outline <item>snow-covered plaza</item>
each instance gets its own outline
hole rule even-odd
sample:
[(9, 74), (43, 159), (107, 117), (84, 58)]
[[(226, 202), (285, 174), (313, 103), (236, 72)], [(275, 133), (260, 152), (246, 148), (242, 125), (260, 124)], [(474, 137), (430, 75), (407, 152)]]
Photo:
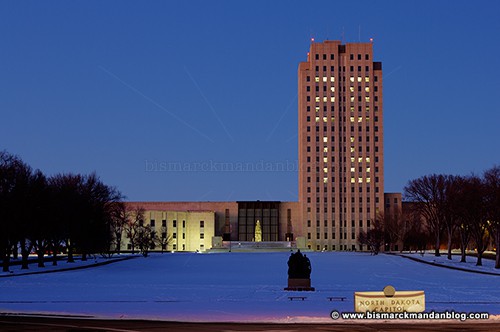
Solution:
[[(312, 264), (312, 286), (316, 288), (316, 292), (301, 292), (300, 296), (306, 296), (305, 301), (290, 301), (289, 296), (299, 294), (282, 290), (287, 286), (287, 261), (290, 253), (279, 253), (155, 254), (146, 258), (140, 257), (107, 265), (80, 270), (0, 278), (0, 312), (11, 313), (78, 315), (106, 318), (137, 318), (183, 321), (300, 322), (329, 322), (331, 310), (350, 312), (354, 310), (353, 296), (355, 291), (380, 291), (387, 285), (393, 285), (398, 290), (424, 290), (426, 298), (426, 311), (488, 312), (492, 315), (500, 315), (500, 276), (478, 274), (428, 265), (397, 256), (381, 254), (325, 252), (321, 253), (306, 253)], [(329, 301), (327, 297), (346, 297), (345, 301)]]

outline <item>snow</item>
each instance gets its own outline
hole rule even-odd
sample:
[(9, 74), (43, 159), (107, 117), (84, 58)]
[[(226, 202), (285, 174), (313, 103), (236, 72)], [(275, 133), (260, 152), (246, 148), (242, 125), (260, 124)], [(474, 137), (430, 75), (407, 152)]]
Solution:
[[(380, 291), (387, 285), (393, 285), (398, 290), (424, 290), (426, 297), (426, 311), (487, 312), (493, 315), (500, 315), (500, 289), (497, 285), (500, 277), (447, 269), (417, 262), (398, 256), (382, 254), (375, 256), (365, 253), (324, 252), (307, 254), (312, 264), (312, 286), (316, 288), (315, 292), (287, 292), (282, 289), (287, 286), (287, 267), (288, 253), (223, 253), (211, 254), (177, 253), (155, 254), (147, 258), (140, 257), (103, 266), (80, 270), (0, 278), (0, 312), (17, 312), (33, 314), (80, 315), (103, 318), (154, 319), (179, 321), (306, 322), (331, 322), (329, 315), (332, 310), (345, 312), (354, 310), (353, 296), (355, 291)], [(328, 296), (343, 296), (347, 298), (345, 302), (327, 301)], [(306, 301), (290, 301), (287, 297), (294, 295), (307, 296)]]

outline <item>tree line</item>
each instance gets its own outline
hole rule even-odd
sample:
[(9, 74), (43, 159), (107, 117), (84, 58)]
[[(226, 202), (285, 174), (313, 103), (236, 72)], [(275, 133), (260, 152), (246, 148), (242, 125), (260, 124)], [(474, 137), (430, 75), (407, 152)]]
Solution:
[(402, 243), (404, 248), (415, 248), (424, 249), (429, 242), (433, 245), (435, 256), (440, 256), (440, 249), (442, 242), (446, 240), (447, 250), (447, 258), (452, 259), (452, 248), (460, 248), (461, 256), (461, 262), (465, 262), (467, 249), (473, 246), (477, 253), (477, 265), (481, 266), (484, 251), (493, 243), (496, 250), (495, 268), (500, 268), (500, 253), (498, 249), (500, 245), (500, 166), (495, 166), (484, 172), (481, 176), (473, 174), (465, 176), (438, 174), (433, 174), (410, 180), (404, 189), (405, 209), (398, 213), (380, 215), (376, 221), (374, 227), (367, 232), (360, 232), (359, 243), (368, 245), (375, 253), (386, 243), (389, 251), (395, 243)]
[(122, 194), (114, 187), (104, 184), (95, 173), (87, 175), (66, 173), (47, 176), (39, 170), (34, 170), (18, 157), (5, 151), (0, 151), (0, 254), (3, 272), (8, 272), (12, 257), (16, 259), (21, 255), (21, 268), (27, 270), (29, 255), (34, 251), (38, 258), (38, 266), (43, 268), (46, 254), (51, 252), (53, 264), (57, 265), (58, 253), (66, 252), (68, 262), (74, 262), (74, 253), (80, 254), (82, 260), (87, 260), (87, 255), (99, 253), (109, 253), (117, 240), (114, 236), (120, 216), (120, 212), (124, 205)]

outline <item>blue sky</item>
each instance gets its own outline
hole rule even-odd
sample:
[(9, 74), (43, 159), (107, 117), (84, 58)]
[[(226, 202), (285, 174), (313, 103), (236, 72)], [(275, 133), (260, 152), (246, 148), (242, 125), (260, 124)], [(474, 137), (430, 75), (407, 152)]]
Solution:
[[(366, 42), (374, 37), (374, 59), (383, 62), (384, 82), (385, 192), (401, 192), (408, 180), (430, 173), (466, 174), (481, 171), (500, 163), (500, 116), (498, 99), (500, 88), (500, 3), (493, 1), (188, 1), (73, 1), (2, 1), (0, 6), (0, 148), (20, 156), (28, 163), (50, 175), (60, 172), (97, 172), (105, 182), (116, 186), (131, 200), (184, 200), (191, 201), (272, 200), (297, 201), (297, 173), (291, 165), (297, 161), (297, 65), (305, 60), (311, 38)], [(260, 171), (218, 171), (218, 163), (229, 165), (252, 165)], [(167, 171), (161, 166), (173, 164), (191, 167), (191, 171)], [(271, 163), (275, 167), (285, 166), (285, 171), (266, 170)]]

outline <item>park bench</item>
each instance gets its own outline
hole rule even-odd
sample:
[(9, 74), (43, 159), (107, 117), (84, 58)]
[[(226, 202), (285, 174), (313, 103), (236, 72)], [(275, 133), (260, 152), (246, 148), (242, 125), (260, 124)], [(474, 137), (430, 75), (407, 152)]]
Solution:
[(346, 297), (338, 296), (334, 296), (336, 297), (327, 297), (327, 298), (330, 302), (333, 301), (345, 301), (346, 299)]
[(300, 300), (299, 299), (303, 301), (308, 297), (305, 296), (290, 296), (288, 297), (290, 301), (296, 300)]

